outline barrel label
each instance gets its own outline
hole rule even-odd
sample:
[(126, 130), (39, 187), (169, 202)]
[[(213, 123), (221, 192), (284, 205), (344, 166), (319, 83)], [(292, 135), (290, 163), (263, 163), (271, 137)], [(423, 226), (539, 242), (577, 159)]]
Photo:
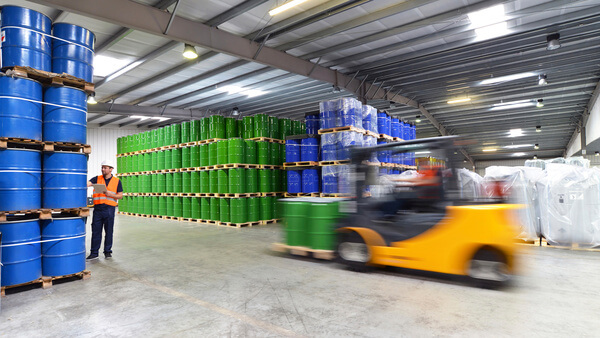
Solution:
[(1, 32), (1, 36), (0, 43), (3, 43), (5, 40), (5, 30), (2, 30)]

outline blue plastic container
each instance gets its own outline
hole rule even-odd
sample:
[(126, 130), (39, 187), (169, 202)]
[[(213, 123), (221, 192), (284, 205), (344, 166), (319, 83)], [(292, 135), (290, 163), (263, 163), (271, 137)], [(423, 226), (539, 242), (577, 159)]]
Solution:
[(338, 159), (338, 154), (337, 156), (339, 146), (338, 137), (338, 133), (333, 133), (329, 134), (325, 134), (321, 135), (321, 152), (323, 161), (334, 161)]
[[(39, 82), (25, 78), (11, 77), (0, 74), (0, 106), (0, 137), (23, 138), (42, 141), (42, 87)], [(41, 103), (30, 102), (36, 101)]]
[(82, 27), (65, 23), (56, 23), (53, 27), (53, 36), (57, 38), (52, 40), (52, 71), (56, 73), (66, 73), (82, 79), (88, 82), (93, 82), (93, 64), (95, 36), (92, 32)]
[(319, 115), (320, 121), (320, 129), (325, 129), (332, 128), (336, 127), (336, 115), (337, 105), (336, 101), (324, 101), (320, 103), (320, 111)]
[[(87, 125), (86, 118), (87, 110), (87, 94), (78, 88), (66, 87), (51, 87), (46, 89), (44, 93), (44, 102), (51, 103), (43, 106), (43, 141), (66, 142), (86, 144), (86, 131)], [(60, 105), (66, 108), (56, 106), (50, 104)]]
[(350, 98), (343, 98), (339, 100), (339, 104), (338, 102), (339, 108), (339, 127), (346, 126), (356, 126), (356, 113), (355, 100)]
[(298, 140), (286, 140), (286, 149), (285, 147), (286, 155), (286, 162), (299, 162), (301, 157), (300, 156), (300, 145)]
[(85, 154), (68, 152), (45, 152), (43, 156), (42, 203), (43, 208), (77, 208), (86, 206), (87, 185), (87, 158)]
[(403, 140), (410, 140), (411, 130), (411, 125), (409, 123), (405, 123), (404, 125), (403, 132)]
[[(383, 151), (378, 151), (378, 155), (377, 157), (380, 162), (389, 163), (391, 163), (390, 155), (390, 151), (386, 150), (381, 150)], [(383, 144), (387, 144), (387, 142), (385, 141), (378, 141), (377, 143), (378, 145)]]
[(306, 115), (306, 133), (309, 134), (317, 134), (320, 126), (320, 122), (319, 115), (317, 114)]
[[(15, 285), (32, 281), (42, 277), (40, 233), (40, 221), (37, 219), (24, 219), (10, 218), (5, 222), (0, 222), (0, 231), (2, 234), (2, 249), (1, 286), (6, 286)], [(31, 243), (33, 244), (16, 245), (23, 243)]]
[(322, 192), (330, 194), (338, 193), (338, 179), (337, 166), (322, 166)]
[(42, 220), (41, 237), (43, 241), (51, 240), (42, 244), (41, 248), (42, 258), (42, 272), (44, 276), (59, 276), (77, 273), (85, 270), (85, 255), (86, 251), (85, 242), (85, 222), (83, 218), (79, 217), (55, 217), (51, 220)]
[(391, 136), (394, 137), (401, 137), (400, 130), (400, 122), (398, 118), (392, 118), (391, 121)]
[(301, 161), (318, 161), (318, 152), (319, 148), (318, 141), (316, 138), (306, 138), (301, 140)]
[(20, 211), (41, 208), (41, 151), (21, 149), (0, 149), (0, 211)]
[(2, 54), (2, 67), (21, 66), (30, 67), (46, 71), (51, 71), (51, 35), (51, 19), (43, 14), (36, 11), (21, 7), (13, 6), (3, 6), (1, 10), (1, 20), (2, 42), (1, 46)]
[(302, 172), (302, 193), (315, 193), (319, 192), (319, 177), (317, 169), (303, 169)]
[(390, 133), (386, 119), (389, 116), (384, 112), (378, 112), (377, 114), (378, 118), (377, 119), (378, 131), (380, 134), (384, 134), (389, 135)]
[(302, 191), (302, 180), (301, 176), (300, 171), (292, 170), (288, 170), (287, 173), (287, 189), (288, 193), (301, 193)]

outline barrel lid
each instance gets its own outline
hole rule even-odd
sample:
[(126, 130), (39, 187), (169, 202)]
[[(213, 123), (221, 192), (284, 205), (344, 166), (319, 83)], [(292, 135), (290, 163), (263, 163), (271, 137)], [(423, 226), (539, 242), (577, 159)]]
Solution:
[(66, 22), (55, 22), (57, 23), (53, 23), (53, 27), (57, 25), (65, 24), (77, 27), (84, 29), (88, 31), (92, 34), (93, 38), (94, 45), (96, 41), (96, 36), (94, 32), (87, 28), (82, 26)]
[(13, 216), (8, 216), (6, 217), (7, 221), (1, 221), (0, 224), (17, 223), (29, 222), (33, 221), (37, 221), (39, 220), (38, 215), (30, 214), (31, 215)]
[(5, 149), (0, 149), (0, 151), (27, 151), (38, 152), (42, 152), (42, 150), (31, 149), (19, 148), (3, 148)]
[(10, 5), (6, 5), (0, 6), (0, 10), (5, 8), (6, 7), (11, 7), (20, 8), (35, 12), (40, 14), (41, 15), (42, 15), (49, 19), (50, 23), (52, 23), (52, 19), (47, 15), (43, 13), (36, 10), (31, 9), (26, 7), (16, 5), (12, 5), (12, 4)]
[(82, 219), (85, 217), (79, 216), (68, 215), (64, 215), (58, 214), (60, 215), (54, 215), (53, 214), (52, 219), (44, 220), (49, 222), (51, 221), (60, 220)]

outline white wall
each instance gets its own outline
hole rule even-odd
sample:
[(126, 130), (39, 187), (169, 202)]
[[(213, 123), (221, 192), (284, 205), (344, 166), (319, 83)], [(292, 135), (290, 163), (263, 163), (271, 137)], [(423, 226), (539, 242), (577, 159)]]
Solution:
[(115, 128), (107, 127), (101, 128), (88, 126), (87, 133), (87, 143), (91, 145), (92, 151), (88, 161), (88, 180), (91, 178), (101, 174), (101, 163), (106, 159), (112, 160), (115, 166), (115, 170), (113, 170), (113, 174), (117, 172), (116, 168), (117, 142), (117, 138), (145, 131), (147, 129), (140, 129), (132, 128), (128, 129), (124, 128)]
[[(587, 145), (600, 138), (600, 95), (595, 97), (594, 101), (590, 103), (589, 110), (590, 115), (586, 124), (586, 145)], [(577, 152), (581, 151), (581, 140), (580, 133), (577, 133), (577, 138), (573, 144), (567, 149), (567, 156), (571, 156)], [(599, 150), (597, 149), (586, 149), (589, 154)]]

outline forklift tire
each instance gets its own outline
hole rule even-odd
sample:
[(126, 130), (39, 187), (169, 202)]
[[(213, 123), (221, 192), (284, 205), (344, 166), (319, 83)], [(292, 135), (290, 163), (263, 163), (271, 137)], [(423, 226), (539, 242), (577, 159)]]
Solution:
[(477, 287), (488, 289), (498, 289), (507, 285), (510, 280), (510, 276), (506, 262), (506, 259), (502, 253), (492, 248), (483, 248), (477, 251), (469, 263), (468, 270), (468, 275)]
[(358, 233), (351, 231), (353, 232), (341, 233), (339, 236), (339, 240), (337, 248), (337, 261), (345, 266), (350, 270), (358, 272), (367, 272), (372, 268), (367, 264), (370, 260), (370, 252), (363, 238)]

